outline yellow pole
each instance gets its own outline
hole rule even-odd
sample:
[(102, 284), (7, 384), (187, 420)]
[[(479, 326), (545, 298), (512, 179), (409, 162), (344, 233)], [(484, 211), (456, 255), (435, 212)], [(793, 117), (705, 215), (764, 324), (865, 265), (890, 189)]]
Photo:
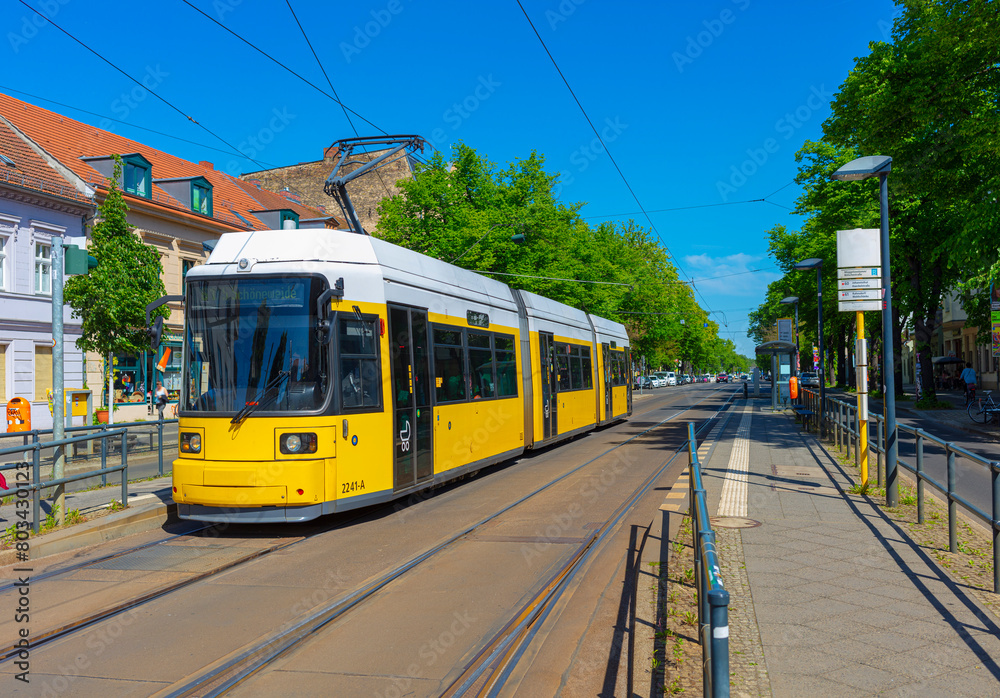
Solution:
[[(858, 385), (858, 413), (860, 461), (860, 474), (863, 488), (867, 489), (869, 483), (868, 468), (868, 431), (867, 410), (862, 411), (862, 402), (867, 403), (867, 365), (859, 366)], [(859, 341), (864, 340), (864, 311), (856, 311), (857, 336)], [(860, 375), (863, 370), (864, 376)]]

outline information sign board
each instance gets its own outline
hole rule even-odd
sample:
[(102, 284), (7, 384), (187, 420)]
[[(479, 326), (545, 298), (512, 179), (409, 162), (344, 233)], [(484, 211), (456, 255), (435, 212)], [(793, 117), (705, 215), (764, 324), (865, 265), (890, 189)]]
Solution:
[(839, 311), (843, 312), (870, 311), (879, 311), (883, 310), (883, 301), (879, 300), (855, 300), (853, 301), (839, 301)]
[(786, 342), (790, 343), (794, 342), (793, 334), (792, 319), (790, 318), (781, 318), (777, 320), (778, 337), (778, 341)]
[(858, 289), (881, 289), (882, 285), (881, 278), (869, 278), (838, 279), (838, 285), (839, 290)]
[(869, 278), (881, 277), (881, 267), (855, 267), (851, 268), (838, 268), (838, 279)]
[(838, 292), (838, 300), (842, 301), (861, 300), (877, 300), (882, 298), (882, 289), (852, 289), (850, 290), (842, 290)]

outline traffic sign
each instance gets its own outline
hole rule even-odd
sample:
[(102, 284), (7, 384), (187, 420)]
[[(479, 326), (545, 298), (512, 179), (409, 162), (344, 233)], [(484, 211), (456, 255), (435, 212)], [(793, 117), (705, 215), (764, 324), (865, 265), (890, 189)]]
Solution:
[(839, 301), (839, 311), (843, 312), (848, 311), (852, 312), (861, 311), (883, 311), (883, 302), (880, 300), (875, 301), (871, 300), (855, 300), (853, 301)]
[(855, 278), (853, 279), (842, 279), (838, 280), (838, 284), (839, 290), (860, 289), (882, 289), (882, 282), (881, 278)]
[(882, 289), (852, 289), (850, 290), (842, 290), (838, 292), (838, 300), (842, 301), (861, 300), (876, 300), (882, 298)]
[(881, 277), (881, 267), (851, 267), (849, 268), (838, 268), (838, 279), (865, 278), (870, 278)]

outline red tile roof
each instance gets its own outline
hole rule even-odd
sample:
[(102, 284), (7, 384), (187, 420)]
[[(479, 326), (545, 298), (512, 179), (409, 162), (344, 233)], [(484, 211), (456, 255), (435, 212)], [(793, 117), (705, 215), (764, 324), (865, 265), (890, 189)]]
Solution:
[(0, 157), (0, 184), (4, 183), (53, 195), (85, 202), (90, 201), (65, 178), (53, 168), (4, 122), (0, 120), (0, 154), (6, 157), (12, 164), (5, 162)]
[[(113, 133), (94, 127), (0, 93), (0, 113), (54, 158), (85, 181), (97, 187), (107, 187), (107, 179), (81, 158), (139, 153), (152, 164), (152, 180), (201, 176), (212, 184), (214, 219), (227, 229), (247, 229), (246, 224), (233, 210), (259, 230), (266, 226), (249, 211), (267, 209), (292, 209), (302, 218), (325, 218), (324, 213), (288, 200), (272, 191), (256, 190), (251, 194), (241, 181), (215, 169), (207, 162), (193, 163)], [(157, 205), (182, 210), (192, 215), (201, 217), (169, 195), (153, 181), (151, 202)], [(128, 201), (143, 201), (142, 197), (125, 194)]]

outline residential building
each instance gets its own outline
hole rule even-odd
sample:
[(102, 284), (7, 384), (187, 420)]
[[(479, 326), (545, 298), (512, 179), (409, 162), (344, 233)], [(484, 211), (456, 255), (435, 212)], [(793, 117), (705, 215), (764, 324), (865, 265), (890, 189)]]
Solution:
[[(142, 240), (159, 251), (163, 268), (162, 278), (168, 295), (182, 295), (186, 271), (208, 258), (203, 244), (231, 231), (310, 227), (334, 227), (336, 222), (320, 210), (303, 205), (293, 197), (262, 189), (216, 170), (210, 161), (191, 162), (137, 142), (0, 93), (0, 115), (21, 140), (51, 168), (81, 191), (90, 191), (97, 205), (105, 199), (114, 164), (113, 155), (121, 156), (124, 164), (120, 186), (130, 210), (128, 220)], [(171, 314), (165, 325), (165, 340), (158, 351), (135, 356), (114, 356), (116, 375), (115, 404), (120, 408), (115, 421), (144, 418), (149, 411), (146, 402), (148, 393), (161, 379), (174, 399), (180, 390), (182, 304), (170, 304)], [(86, 381), (90, 387), (101, 386), (106, 358), (90, 354), (86, 360)], [(95, 388), (95, 406), (107, 398)]]
[[(85, 236), (86, 222), (94, 213), (93, 191), (72, 182), (50, 166), (18, 136), (8, 123), (0, 118), (0, 406), (15, 397), (22, 397), (30, 402), (32, 428), (47, 429), (53, 427), (48, 398), (52, 389), (52, 245), (54, 236), (63, 236), (69, 241), (81, 242)], [(82, 388), (84, 379), (84, 356), (74, 343), (80, 335), (80, 322), (72, 318), (69, 308), (64, 308), (64, 381), (67, 388)]]

